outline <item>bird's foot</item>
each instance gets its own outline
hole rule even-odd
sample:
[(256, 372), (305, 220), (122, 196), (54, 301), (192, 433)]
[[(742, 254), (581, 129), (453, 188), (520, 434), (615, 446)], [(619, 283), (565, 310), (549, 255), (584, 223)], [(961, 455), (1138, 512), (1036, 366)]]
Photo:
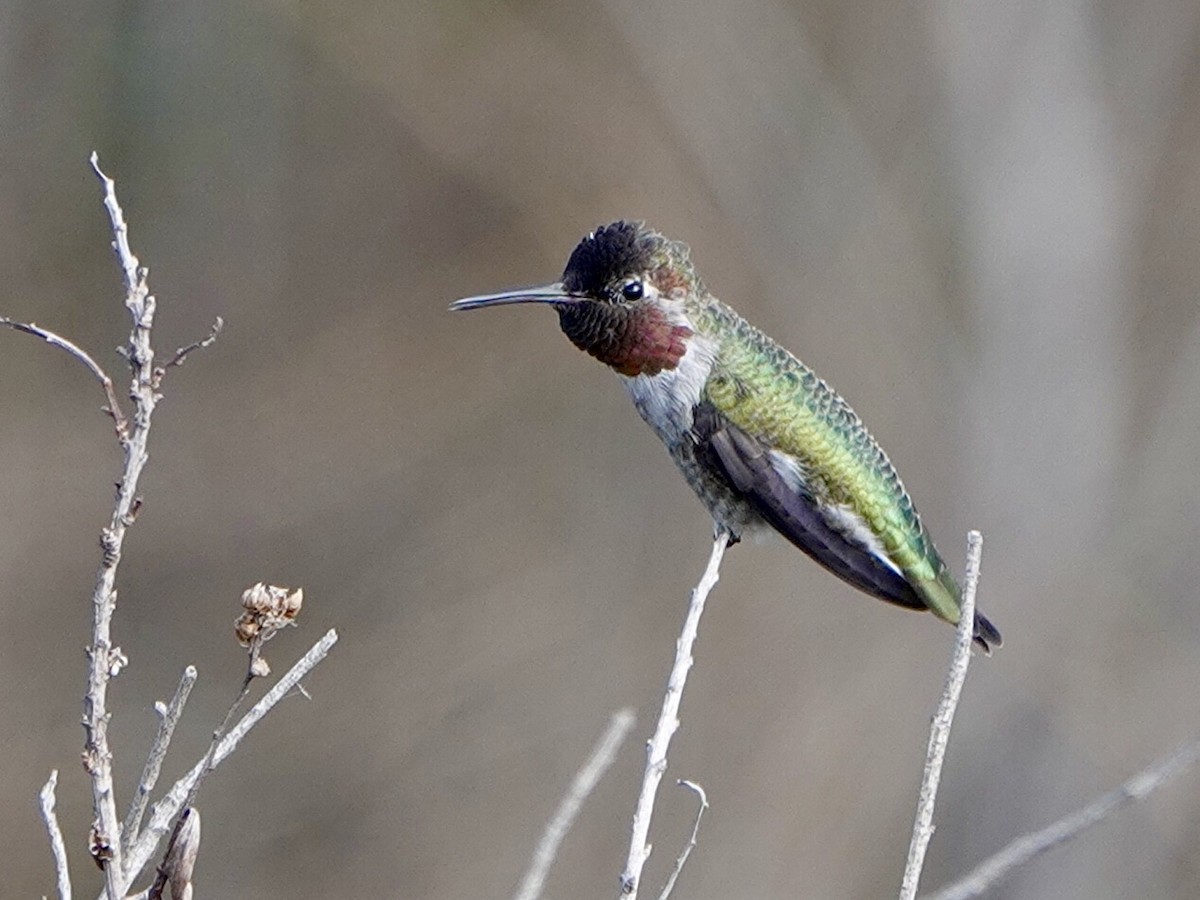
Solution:
[(742, 539), (740, 534), (725, 526), (717, 525), (714, 529), (714, 539), (723, 533), (726, 535), (726, 546), (731, 547), (741, 542)]

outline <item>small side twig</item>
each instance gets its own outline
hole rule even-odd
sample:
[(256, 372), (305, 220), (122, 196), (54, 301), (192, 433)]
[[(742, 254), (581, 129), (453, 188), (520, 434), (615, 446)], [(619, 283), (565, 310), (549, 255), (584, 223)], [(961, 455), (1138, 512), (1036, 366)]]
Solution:
[(149, 862), (161, 840), (167, 835), (172, 823), (182, 809), (194, 783), (200, 778), (202, 773), (217, 768), (236, 748), (254, 726), (300, 683), (328, 654), (339, 638), (336, 630), (331, 629), (232, 727), (209, 757), (208, 753), (184, 776), (173, 785), (166, 795), (151, 807), (149, 821), (127, 850), (124, 859), (124, 874), (126, 883), (132, 882)]
[(680, 779), (677, 784), (693, 791), (699, 797), (699, 804), (689, 839), (682, 850), (658, 900), (667, 900), (673, 891), (677, 880), (686, 862), (697, 843), (698, 832), (702, 818), (709, 805), (706, 794), (702, 786), (697, 783), (688, 780)]
[(901, 900), (915, 900), (927, 849), (933, 833), (933, 811), (953, 720), (970, 661), (974, 627), (975, 598), (978, 586), (982, 549), (982, 536), (977, 530), (968, 533), (968, 546), (966, 572), (960, 608), (960, 621), (957, 627), (953, 655), (940, 702), (931, 726), (927, 756), (908, 856), (900, 893)]
[(927, 896), (927, 900), (969, 900), (980, 896), (1003, 880), (1019, 867), (1071, 840), (1109, 817), (1126, 805), (1142, 799), (1188, 768), (1200, 761), (1200, 738), (1184, 745), (1083, 807), (1042, 829), (1017, 838), (1003, 849), (980, 864), (964, 878)]
[(189, 664), (185, 669), (175, 693), (169, 704), (156, 703), (155, 710), (160, 720), (158, 729), (135, 793), (121, 830), (122, 847), (127, 847), (137, 834), (150, 796), (156, 784), (176, 726), (191, 690), (197, 679), (197, 669)]
[(72, 893), (66, 848), (56, 814), (56, 791), (58, 771), (52, 770), (48, 780), (40, 792), (40, 810), (49, 837), (55, 868), (59, 900), (71, 900)]
[(157, 368), (154, 375), (156, 387), (160, 382), (167, 369), (182, 366), (186, 359), (192, 352), (209, 347), (215, 342), (225, 325), (223, 317), (217, 316), (208, 334), (204, 337), (176, 350), (173, 356), (162, 366)]
[(536, 900), (540, 897), (544, 881), (566, 835), (574, 823), (584, 802), (611, 765), (619, 748), (636, 722), (633, 710), (626, 708), (617, 711), (611, 716), (608, 726), (584, 764), (579, 770), (544, 831), (529, 867), (514, 898), (518, 900)]
[(692, 650), (698, 631), (699, 622), (708, 596), (718, 580), (721, 561), (730, 540), (729, 531), (717, 527), (710, 557), (702, 578), (693, 590), (682, 630), (676, 646), (676, 653), (659, 717), (653, 734), (647, 745), (647, 758), (641, 789), (633, 819), (631, 841), (626, 866), (621, 876), (620, 897), (636, 898), (642, 869), (652, 850), (648, 840), (651, 819), (659, 785), (667, 766), (667, 751), (671, 740), (679, 725), (678, 712), (688, 673), (693, 663)]
[(128, 422), (121, 410), (112, 379), (90, 355), (76, 344), (49, 330), (32, 323), (19, 322), (6, 317), (0, 317), (0, 325), (37, 337), (51, 345), (61, 348), (84, 365), (99, 382), (105, 393), (107, 405), (102, 410), (112, 418), (118, 438), (123, 446), (128, 438)]

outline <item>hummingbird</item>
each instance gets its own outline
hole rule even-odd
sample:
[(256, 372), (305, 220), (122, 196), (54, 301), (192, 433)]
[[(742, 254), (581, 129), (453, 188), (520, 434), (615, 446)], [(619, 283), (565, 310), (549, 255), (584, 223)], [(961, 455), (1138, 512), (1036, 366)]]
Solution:
[[(834, 575), (871, 596), (913, 610), (928, 610), (952, 625), (960, 621), (960, 588), (935, 546), (892, 462), (845, 400), (805, 364), (710, 293), (693, 266), (688, 248), (637, 222), (618, 221), (596, 229), (576, 245), (559, 280), (548, 285), (460, 299), (449, 307), (455, 311), (524, 303), (547, 304), (558, 313), (560, 327), (572, 344), (616, 371), (641, 416), (663, 442), (677, 466), (732, 544), (745, 534), (774, 530)], [(1001, 644), (1001, 634), (983, 615), (975, 614), (974, 641), (986, 654)]]

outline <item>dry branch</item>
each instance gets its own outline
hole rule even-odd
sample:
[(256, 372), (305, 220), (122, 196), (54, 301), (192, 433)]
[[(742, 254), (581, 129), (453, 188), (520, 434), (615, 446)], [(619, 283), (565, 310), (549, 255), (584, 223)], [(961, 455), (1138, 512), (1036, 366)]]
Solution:
[(192, 876), (198, 854), (201, 832), (201, 822), (199, 810), (188, 806), (181, 814), (155, 881), (147, 894), (147, 900), (161, 900), (163, 891), (170, 883), (172, 900), (191, 900), (193, 895)]
[[(217, 729), (213, 733), (208, 752), (203, 760), (199, 774), (190, 787), (168, 843), (163, 863), (158, 867), (155, 880), (149, 892), (149, 900), (159, 900), (168, 882), (172, 884), (172, 896), (179, 900), (185, 887), (190, 898), (191, 888), (190, 879), (199, 845), (199, 814), (195, 807), (199, 791), (205, 779), (214, 767), (211, 761), (230, 723), (248, 695), (254, 679), (269, 674), (270, 667), (262, 654), (263, 646), (284, 628), (294, 625), (303, 601), (303, 589), (295, 591), (259, 582), (242, 594), (242, 606), (245, 611), (235, 624), (235, 634), (248, 651), (247, 668), (241, 686)], [(199, 347), (202, 341), (192, 346)]]
[(939, 705), (931, 726), (927, 756), (908, 856), (900, 893), (901, 900), (915, 900), (927, 848), (933, 833), (933, 810), (954, 716), (969, 665), (974, 628), (975, 597), (978, 585), (982, 548), (982, 536), (977, 530), (968, 533), (968, 547), (966, 573), (952, 659)]
[(582, 805), (600, 779), (610, 767), (620, 746), (634, 725), (635, 717), (632, 709), (620, 709), (613, 714), (607, 727), (587, 760), (577, 773), (554, 815), (546, 827), (519, 889), (514, 896), (515, 900), (537, 900), (540, 896), (545, 879), (565, 837), (578, 815)]
[(92, 640), (88, 649), (89, 671), (84, 706), (85, 747), (84, 764), (92, 779), (94, 816), (91, 845), (93, 858), (104, 867), (108, 894), (112, 900), (123, 896), (125, 886), (120, 877), (123, 868), (120, 829), (112, 781), (111, 756), (107, 734), (110, 715), (107, 708), (107, 690), (110, 679), (120, 672), (127, 659), (112, 643), (111, 624), (117, 601), (115, 582), (126, 530), (133, 523), (140, 501), (137, 496), (138, 479), (148, 460), (147, 444), (152, 417), (158, 398), (153, 383), (153, 350), (149, 339), (156, 305), (147, 285), (147, 270), (141, 268), (128, 242), (128, 229), (115, 194), (115, 183), (100, 170), (97, 155), (93, 152), (90, 164), (103, 185), (104, 201), (114, 237), (113, 246), (124, 274), (126, 293), (125, 304), (132, 318), (131, 336), (123, 351), (132, 371), (130, 396), (134, 404), (132, 426), (122, 440), (125, 462), (110, 523), (101, 536), (102, 557), (92, 598), (93, 612)]
[(137, 834), (151, 793), (155, 786), (174, 731), (198, 674), (194, 666), (189, 665), (185, 669), (175, 693), (169, 704), (156, 703), (155, 710), (160, 718), (159, 728), (144, 766), (142, 775), (122, 828), (121, 835), (122, 846), (127, 847)]
[(1143, 799), (1176, 775), (1200, 761), (1200, 740), (1194, 740), (1161, 759), (1087, 805), (1040, 830), (1020, 837), (978, 866), (964, 878), (928, 896), (926, 900), (969, 900), (980, 896), (1009, 876), (1013, 871), (1045, 853), (1073, 839), (1111, 816), (1128, 804)]
[(87, 352), (74, 343), (53, 332), (32, 323), (19, 322), (6, 317), (0, 317), (0, 325), (37, 337), (52, 345), (60, 348), (79, 361), (88, 369), (101, 385), (105, 393), (107, 406), (102, 409), (113, 419), (118, 438), (123, 444), (127, 438), (127, 422), (121, 410), (115, 391), (112, 379)]
[(183, 808), (193, 786), (203, 773), (213, 770), (233, 752), (247, 734), (271, 709), (292, 692), (314, 667), (322, 661), (338, 640), (337, 631), (331, 629), (250, 709), (218, 744), (210, 759), (208, 753), (183, 777), (174, 784), (166, 795), (151, 807), (149, 822), (135, 840), (125, 849), (125, 884), (131, 883), (147, 864), (155, 852), (159, 843), (171, 829), (172, 823)]
[(55, 866), (57, 888), (59, 900), (71, 900), (72, 893), (70, 879), (68, 861), (64, 840), (57, 819), (55, 808), (58, 771), (53, 769), (48, 780), (40, 792), (40, 809), (48, 834)]
[(210, 330), (209, 334), (204, 337), (176, 350), (175, 354), (162, 366), (155, 369), (155, 387), (160, 382), (167, 369), (174, 367), (181, 367), (189, 355), (195, 351), (209, 347), (214, 343), (224, 328), (224, 319), (218, 316)]
[(682, 630), (676, 646), (676, 653), (659, 717), (653, 734), (647, 745), (647, 759), (640, 793), (633, 818), (631, 840), (626, 866), (621, 878), (620, 897), (636, 898), (642, 870), (651, 852), (651, 846), (648, 842), (650, 823), (659, 785), (667, 766), (667, 751), (671, 740), (679, 725), (678, 712), (688, 673), (693, 663), (692, 650), (698, 631), (699, 622), (708, 596), (718, 580), (721, 561), (730, 539), (730, 534), (718, 526), (708, 564), (698, 584), (693, 590)]

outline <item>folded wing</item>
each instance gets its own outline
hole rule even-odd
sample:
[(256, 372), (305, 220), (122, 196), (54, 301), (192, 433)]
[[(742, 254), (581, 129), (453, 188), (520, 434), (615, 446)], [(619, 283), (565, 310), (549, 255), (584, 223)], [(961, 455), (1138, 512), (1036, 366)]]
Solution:
[(927, 605), (893, 564), (880, 555), (881, 551), (848, 527), (846, 514), (837, 515), (823, 512), (812, 493), (805, 489), (803, 481), (778, 463), (769, 448), (725, 419), (710, 404), (702, 404), (696, 411), (693, 427), (698, 453), (706, 457), (747, 500), (760, 516), (793, 544), (840, 578), (872, 596), (912, 609), (926, 609)]

